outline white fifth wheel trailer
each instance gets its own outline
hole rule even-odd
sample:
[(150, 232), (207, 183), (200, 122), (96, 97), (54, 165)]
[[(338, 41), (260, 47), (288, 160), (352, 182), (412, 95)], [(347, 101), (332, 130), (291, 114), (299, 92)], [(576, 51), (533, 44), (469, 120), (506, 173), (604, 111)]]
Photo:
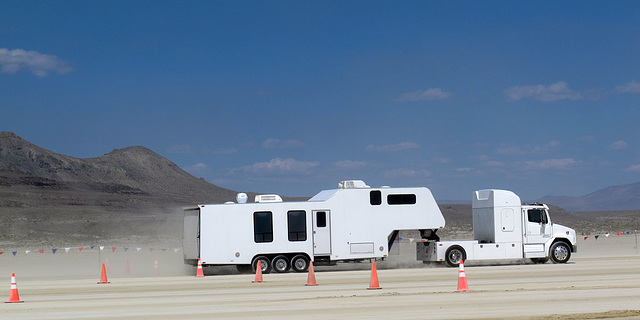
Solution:
[(472, 207), (474, 240), (460, 240), (444, 241), (430, 240), (417, 243), (417, 259), (426, 262), (444, 262), (450, 266), (457, 266), (461, 260), (467, 261), (482, 260), (517, 259), (529, 258), (536, 262), (544, 263), (550, 259), (555, 263), (566, 263), (570, 258), (572, 252), (576, 252), (576, 230), (561, 225), (552, 223), (548, 211), (548, 206), (543, 204), (522, 205), (519, 197), (511, 191), (488, 189), (473, 192)]
[(423, 237), (436, 239), (436, 231), (444, 227), (445, 221), (430, 190), (424, 187), (406, 188), (371, 188), (359, 179), (341, 182), (338, 189), (324, 190), (307, 201), (295, 202), (283, 202), (278, 195), (257, 195), (254, 203), (246, 203), (246, 195), (240, 194), (236, 203), (198, 205), (184, 210), (184, 258), (186, 263), (195, 265), (199, 257), (203, 266), (216, 265), (236, 265), (240, 271), (247, 272), (255, 269), (259, 260), (263, 272), (286, 272), (291, 269), (300, 272), (306, 271), (311, 260), (316, 265), (330, 265), (341, 262), (386, 258), (400, 230), (420, 230)]

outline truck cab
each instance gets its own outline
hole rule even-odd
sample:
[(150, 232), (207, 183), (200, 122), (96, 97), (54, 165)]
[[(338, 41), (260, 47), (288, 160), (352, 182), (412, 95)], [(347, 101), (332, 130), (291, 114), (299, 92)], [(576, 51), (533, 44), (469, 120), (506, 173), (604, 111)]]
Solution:
[(545, 262), (550, 259), (555, 263), (564, 263), (569, 260), (572, 252), (576, 252), (576, 230), (551, 222), (548, 206), (543, 204), (532, 204), (522, 205), (519, 197), (512, 191), (492, 189), (474, 191), (472, 206), (474, 240), (428, 241), (417, 243), (417, 259), (425, 262), (434, 261), (444, 262), (451, 266), (457, 266), (460, 261), (512, 259), (530, 259), (536, 262)]

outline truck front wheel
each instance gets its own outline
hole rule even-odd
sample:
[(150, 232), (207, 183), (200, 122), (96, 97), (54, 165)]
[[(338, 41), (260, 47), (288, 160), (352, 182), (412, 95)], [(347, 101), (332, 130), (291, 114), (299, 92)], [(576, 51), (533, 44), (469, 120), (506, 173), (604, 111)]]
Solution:
[(551, 246), (550, 251), (550, 256), (551, 260), (555, 263), (565, 263), (570, 259), (571, 255), (571, 251), (569, 247), (566, 243), (562, 242), (556, 242)]
[(466, 253), (464, 249), (461, 247), (456, 245), (449, 248), (448, 248), (446, 252), (445, 259), (446, 264), (450, 267), (455, 267), (459, 265), (460, 261), (462, 261), (466, 260)]

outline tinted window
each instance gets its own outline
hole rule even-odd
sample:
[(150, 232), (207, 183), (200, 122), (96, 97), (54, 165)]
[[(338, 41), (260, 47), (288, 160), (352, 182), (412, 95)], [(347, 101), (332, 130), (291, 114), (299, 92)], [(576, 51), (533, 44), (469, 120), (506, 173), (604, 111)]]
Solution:
[(254, 212), (254, 241), (258, 243), (263, 242), (272, 242), (273, 240), (272, 212)]
[(390, 205), (398, 205), (415, 204), (416, 202), (416, 195), (414, 194), (391, 194), (387, 196), (387, 203)]
[(295, 211), (289, 211), (287, 215), (288, 223), (288, 241), (306, 241), (307, 237), (306, 230), (306, 212), (301, 210), (297, 210)]
[(376, 190), (370, 192), (370, 204), (373, 205), (379, 205), (382, 203), (382, 199), (381, 192), (382, 191)]
[(528, 210), (528, 221), (530, 222), (539, 223), (543, 222), (546, 223), (546, 220), (545, 211), (541, 209), (532, 209)]
[(319, 227), (325, 227), (327, 226), (326, 213), (327, 212), (316, 212), (316, 226)]

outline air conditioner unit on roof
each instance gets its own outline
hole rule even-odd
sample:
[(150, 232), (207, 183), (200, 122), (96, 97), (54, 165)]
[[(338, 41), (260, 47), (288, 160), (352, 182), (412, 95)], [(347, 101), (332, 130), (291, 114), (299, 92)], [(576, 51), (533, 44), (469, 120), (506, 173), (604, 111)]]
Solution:
[(345, 189), (349, 189), (366, 188), (370, 188), (364, 181), (360, 180), (347, 180), (339, 183), (339, 187)]
[(282, 198), (278, 195), (274, 194), (265, 194), (261, 195), (256, 195), (255, 198), (255, 202), (258, 203), (278, 202), (283, 202)]

